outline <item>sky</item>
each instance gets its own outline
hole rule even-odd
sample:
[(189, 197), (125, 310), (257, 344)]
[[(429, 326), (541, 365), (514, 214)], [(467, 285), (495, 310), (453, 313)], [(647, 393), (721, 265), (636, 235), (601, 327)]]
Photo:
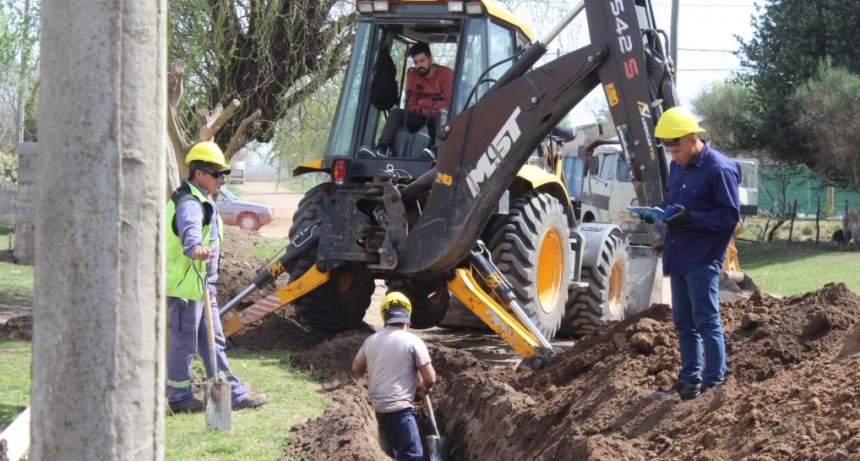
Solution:
[[(690, 107), (693, 99), (713, 82), (722, 81), (731, 76), (731, 72), (741, 70), (739, 59), (731, 53), (739, 49), (735, 34), (747, 41), (752, 38), (754, 30), (750, 23), (751, 16), (757, 14), (753, 0), (680, 0), (677, 38), (678, 54), (676, 65), (676, 88), (682, 105)], [(514, 12), (535, 27), (536, 36), (542, 39), (577, 2), (572, 0), (548, 0), (549, 8), (555, 10), (552, 21), (530, 19), (529, 15), (546, 16), (546, 12), (537, 10), (528, 2), (523, 2), (514, 7)], [(560, 49), (568, 51), (584, 45), (583, 41), (587, 36), (584, 26), (586, 16), (582, 13), (567, 30), (571, 37), (561, 36), (549, 46), (551, 53)], [(572, 121), (576, 126), (593, 122), (593, 109), (605, 105), (602, 92), (595, 92), (573, 112)], [(652, 0), (657, 27), (670, 34), (672, 0)]]
[[(753, 0), (680, 0), (677, 44), (678, 52), (676, 80), (677, 90), (682, 103), (689, 106), (691, 100), (714, 81), (722, 81), (741, 68), (739, 59), (731, 53), (739, 49), (739, 44), (733, 36), (737, 35), (748, 41), (752, 38), (754, 30), (750, 23), (751, 16), (756, 14)], [(654, 0), (652, 4), (654, 9), (657, 25), (668, 33), (671, 26), (671, 0)]]

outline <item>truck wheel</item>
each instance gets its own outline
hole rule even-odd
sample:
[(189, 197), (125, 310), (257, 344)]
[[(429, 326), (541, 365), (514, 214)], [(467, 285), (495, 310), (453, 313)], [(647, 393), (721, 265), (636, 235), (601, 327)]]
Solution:
[(388, 291), (402, 291), (409, 299), (412, 304), (411, 327), (417, 329), (425, 329), (437, 326), (446, 315), (449, 301), (449, 295), (446, 281), (419, 282), (409, 281), (403, 282), (393, 281), (388, 284)]
[[(293, 303), (300, 320), (312, 328), (324, 331), (337, 332), (360, 327), (363, 323), (364, 314), (371, 301), (371, 296), (375, 288), (374, 281), (361, 265), (345, 265), (330, 271), (330, 279), (321, 286)], [(288, 232), (291, 238), (301, 230), (323, 216), (323, 204), (330, 191), (330, 184), (325, 183), (312, 189), (303, 197), (293, 218), (293, 224)], [(305, 273), (316, 261), (317, 250), (315, 245), (303, 255), (290, 270), (291, 280)]]
[(563, 322), (562, 331), (576, 337), (583, 337), (591, 333), (607, 322), (620, 321), (624, 319), (627, 302), (628, 259), (623, 242), (618, 235), (609, 235), (603, 244), (595, 267), (582, 268), (582, 281), (588, 284), (587, 288), (571, 293), (571, 301)]
[(509, 214), (498, 218), (495, 223), (488, 244), (493, 261), (511, 284), (516, 297), (528, 317), (547, 339), (552, 339), (560, 326), (568, 296), (568, 285), (571, 267), (571, 258), (568, 243), (569, 232), (563, 206), (556, 198), (548, 194), (531, 191), (515, 199), (511, 205)]

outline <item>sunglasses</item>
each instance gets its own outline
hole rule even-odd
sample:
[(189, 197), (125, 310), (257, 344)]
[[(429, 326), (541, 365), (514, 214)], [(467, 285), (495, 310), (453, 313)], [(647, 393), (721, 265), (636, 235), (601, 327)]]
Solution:
[(226, 176), (226, 173), (210, 170), (212, 169), (207, 169), (203, 168), (205, 169), (200, 169), (203, 171), (216, 179), (220, 179), (225, 176)]
[(669, 139), (664, 138), (663, 140), (662, 138), (662, 144), (666, 147), (676, 147), (680, 145), (681, 138), (677, 138)]

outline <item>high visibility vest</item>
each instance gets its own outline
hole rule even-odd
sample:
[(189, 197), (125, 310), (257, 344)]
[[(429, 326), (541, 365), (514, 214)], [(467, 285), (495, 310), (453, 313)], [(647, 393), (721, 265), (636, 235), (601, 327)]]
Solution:
[(212, 216), (216, 216), (219, 232), (217, 246), (223, 241), (223, 224), (220, 217), (215, 211), (214, 206), (198, 188), (186, 182), (173, 193), (166, 207), (166, 221), (170, 227), (166, 234), (166, 292), (167, 296), (191, 300), (198, 302), (202, 300), (206, 275), (206, 261), (196, 260), (186, 257), (183, 251), (183, 243), (180, 238), (176, 222), (176, 211), (180, 204), (193, 199), (203, 207), (204, 216), (201, 234), (203, 247), (210, 247), (210, 232)]

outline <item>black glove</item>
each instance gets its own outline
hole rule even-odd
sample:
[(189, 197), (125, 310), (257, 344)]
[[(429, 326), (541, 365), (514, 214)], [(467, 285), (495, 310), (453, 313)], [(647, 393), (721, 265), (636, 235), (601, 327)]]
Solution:
[(682, 205), (676, 204), (672, 206), (676, 209), (674, 214), (664, 220), (665, 224), (669, 227), (676, 228), (685, 226), (691, 223), (691, 215), (689, 210)]

